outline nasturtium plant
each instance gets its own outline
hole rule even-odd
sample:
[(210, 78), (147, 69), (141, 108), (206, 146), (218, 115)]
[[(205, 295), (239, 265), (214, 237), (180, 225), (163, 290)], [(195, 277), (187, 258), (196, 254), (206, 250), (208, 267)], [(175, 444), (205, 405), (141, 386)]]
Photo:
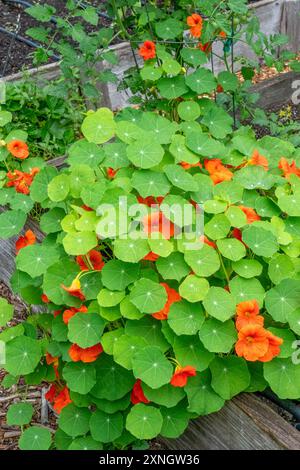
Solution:
[[(297, 198), (300, 191), (300, 171), (291, 154), (288, 159), (282, 158), (270, 147), (262, 154), (263, 140), (250, 139), (246, 130), (218, 132), (218, 127), (205, 125), (205, 111), (191, 95), (187, 101), (179, 100), (176, 121), (144, 111), (125, 109), (116, 115), (103, 108), (86, 116), (82, 128), (84, 138), (72, 144), (64, 168), (53, 171), (45, 167), (37, 174), (27, 197), (44, 206), (41, 223), (45, 238), (23, 230), (16, 244), (16, 270), (11, 279), (12, 289), (30, 303), (42, 307), (42, 313), (32, 315), (22, 324), (10, 327), (13, 309), (3, 298), (0, 303), (1, 326), (7, 326), (0, 335), (6, 346), (6, 385), (24, 376), (26, 383), (49, 383), (46, 398), (59, 418), (54, 443), (44, 428), (29, 425), (33, 410), (21, 401), (9, 409), (7, 422), (24, 427), (19, 448), (99, 449), (135, 447), (159, 435), (174, 439), (184, 431), (190, 419), (218, 411), (229, 399), (241, 392), (263, 391), (268, 386), (281, 398), (300, 399), (299, 368), (296, 345), (300, 334), (300, 294), (299, 281), (300, 223), (292, 205), (283, 203), (285, 195)], [(13, 209), (3, 227), (7, 237), (20, 232), (27, 213)], [(222, 83), (231, 90), (235, 83), (226, 75), (221, 75)], [(274, 139), (274, 148), (280, 148), (281, 139)], [(7, 190), (15, 192), (15, 188), (3, 187), (3, 200)], [(170, 34), (177, 34), (172, 22)], [(235, 165), (229, 157), (238, 155)]]

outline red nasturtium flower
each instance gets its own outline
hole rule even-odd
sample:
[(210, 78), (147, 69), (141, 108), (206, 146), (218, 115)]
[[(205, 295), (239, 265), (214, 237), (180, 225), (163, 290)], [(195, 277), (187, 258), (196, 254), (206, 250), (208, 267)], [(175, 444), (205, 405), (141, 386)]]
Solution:
[(198, 162), (194, 164), (190, 164), (186, 162), (182, 161), (181, 163), (180, 161), (180, 165), (181, 165), (183, 169), (188, 170), (191, 168), (197, 167), (202, 168), (202, 164), (199, 162)]
[(167, 301), (164, 307), (159, 311), (151, 315), (155, 318), (159, 320), (166, 320), (168, 317), (169, 311), (172, 304), (181, 300), (181, 297), (178, 292), (165, 283), (161, 283), (161, 285), (165, 288), (167, 295)]
[(86, 306), (82, 306), (79, 308), (71, 307), (68, 309), (64, 310), (63, 315), (63, 320), (65, 324), (68, 324), (69, 320), (77, 313), (79, 312), (82, 313), (87, 313), (88, 310)]
[(300, 177), (300, 168), (297, 168), (296, 163), (295, 161), (292, 161), (291, 165), (286, 158), (281, 158), (278, 166), (283, 172), (284, 177), (288, 180), (291, 174), (295, 174), (296, 176)]
[(29, 189), (33, 181), (34, 177), (40, 170), (39, 168), (33, 168), (30, 173), (26, 173), (18, 170), (10, 171), (7, 173), (7, 177), (9, 181), (6, 184), (7, 187), (15, 187), (16, 191), (16, 192), (28, 195), (30, 193), (30, 189)]
[(27, 230), (24, 235), (25, 236), (20, 236), (17, 240), (15, 244), (17, 254), (22, 248), (23, 248), (29, 245), (31, 245), (35, 244), (36, 240), (36, 236), (35, 235), (31, 230)]
[(208, 54), (210, 51), (211, 53), (212, 48), (212, 44), (211, 42), (207, 42), (203, 44), (201, 43), (199, 43), (197, 47), (202, 51)]
[(84, 204), (80, 207), (86, 211), (92, 211), (94, 210), (90, 207)]
[(217, 184), (224, 181), (229, 181), (233, 178), (233, 173), (227, 168), (223, 165), (220, 159), (209, 159), (211, 160), (206, 159), (204, 162), (205, 169), (207, 170), (214, 184)]
[(23, 141), (19, 140), (13, 140), (7, 144), (7, 148), (8, 150), (13, 156), (22, 160), (26, 159), (29, 155), (28, 145)]
[(251, 165), (262, 166), (267, 172), (268, 170), (268, 162), (267, 158), (262, 155), (257, 151), (259, 150), (254, 150), (250, 159), (248, 162)]
[(110, 167), (108, 168), (107, 169), (107, 177), (110, 179), (114, 179), (118, 171), (118, 170), (119, 169), (115, 170), (114, 169)]
[(75, 278), (72, 282), (70, 286), (68, 287), (63, 284), (61, 284), (61, 287), (67, 292), (71, 295), (80, 299), (81, 300), (85, 300), (85, 297), (81, 290), (81, 284), (79, 279), (77, 278)]
[(137, 199), (140, 204), (144, 204), (150, 207), (153, 205), (159, 205), (163, 202), (164, 198), (165, 197), (159, 196), (155, 198), (153, 196), (149, 196), (145, 198), (141, 197), (142, 196), (137, 196)]
[(192, 37), (198, 38), (201, 36), (203, 23), (202, 17), (198, 14), (197, 13), (193, 13), (192, 15), (187, 17), (187, 24), (190, 28), (189, 30)]
[(134, 385), (131, 394), (131, 403), (134, 404), (143, 403), (147, 404), (151, 402), (145, 397), (141, 384), (141, 380), (139, 379), (138, 378)]
[(104, 266), (104, 261), (103, 261), (101, 253), (96, 250), (91, 250), (87, 255), (83, 256), (77, 256), (76, 259), (77, 264), (80, 266), (81, 271), (87, 271), (91, 270), (91, 268), (88, 263), (85, 257), (88, 257), (91, 265), (92, 265), (93, 269), (96, 270), (101, 271)]
[(218, 83), (216, 90), (217, 93), (222, 93), (224, 90), (223, 86), (219, 84)]
[(187, 383), (188, 377), (196, 376), (196, 370), (194, 367), (190, 366), (180, 367), (182, 366), (177, 366), (173, 375), (170, 382), (174, 387), (184, 387)]
[(243, 211), (247, 218), (247, 223), (250, 224), (261, 219), (260, 217), (253, 208), (247, 207), (240, 205), (239, 208)]
[(59, 414), (63, 408), (73, 402), (70, 398), (69, 390), (65, 385), (65, 387), (61, 389), (57, 384), (53, 384), (45, 395), (46, 400), (53, 404), (53, 407), (55, 411)]
[(212, 241), (208, 239), (205, 235), (201, 235), (200, 237), (200, 241), (201, 241), (211, 247), (215, 249), (216, 249), (217, 245)]
[(80, 347), (76, 344), (72, 344), (68, 351), (69, 353), (70, 358), (75, 362), (82, 361), (80, 362), (89, 363), (94, 362), (100, 355), (103, 351), (102, 345), (101, 344), (97, 344), (93, 346), (86, 348), (82, 348)]
[(50, 301), (47, 295), (43, 293), (41, 296), (41, 298), (42, 302), (46, 303), (50, 303)]
[(160, 232), (166, 239), (170, 239), (174, 234), (174, 224), (166, 218), (162, 212), (156, 211), (158, 212), (151, 213), (147, 215), (143, 218), (143, 225), (145, 233), (150, 234), (156, 232)]
[(237, 331), (244, 327), (250, 324), (255, 324), (263, 327), (264, 322), (264, 318), (259, 314), (259, 306), (256, 300), (251, 300), (249, 301), (245, 301), (238, 304), (236, 308), (236, 312), (237, 316), (236, 321), (236, 325)]
[(248, 361), (254, 362), (255, 361), (267, 362), (271, 360), (280, 353), (279, 345), (281, 345), (283, 341), (281, 338), (277, 337), (259, 325), (254, 324), (250, 324), (240, 329), (238, 333), (238, 340), (235, 346), (235, 349), (238, 356), (243, 357)]
[(219, 36), (220, 37), (224, 39), (228, 38), (227, 37), (227, 33), (224, 31), (220, 31)]
[(159, 257), (159, 255), (158, 255), (151, 251), (152, 252), (150, 252), (142, 259), (144, 260), (156, 262)]
[(156, 48), (155, 43), (149, 40), (146, 40), (139, 48), (139, 54), (145, 61), (150, 59), (154, 59), (156, 56)]

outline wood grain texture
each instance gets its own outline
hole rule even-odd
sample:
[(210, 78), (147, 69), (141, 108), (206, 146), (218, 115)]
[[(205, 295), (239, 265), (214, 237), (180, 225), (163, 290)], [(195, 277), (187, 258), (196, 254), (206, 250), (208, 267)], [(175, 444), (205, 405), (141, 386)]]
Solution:
[(285, 449), (296, 450), (300, 450), (300, 433), (295, 428), (276, 413), (268, 403), (263, 401), (256, 396), (251, 394), (242, 394), (226, 404), (222, 410), (216, 413), (193, 420), (184, 434), (179, 438), (174, 440), (160, 439), (164, 447), (171, 450), (281, 450)]
[(280, 30), (281, 34), (286, 34), (289, 38), (289, 43), (285, 46), (280, 49), (283, 50), (288, 50), (297, 53), (300, 49), (300, 1), (296, 0), (287, 0), (282, 4), (282, 9), (280, 23)]
[[(266, 80), (251, 87), (250, 91), (260, 93), (260, 97), (257, 103), (258, 106), (266, 109), (273, 105), (280, 105), (288, 102), (292, 100), (292, 96), (295, 91), (295, 88), (293, 88), (293, 83), (300, 80), (300, 73), (288, 72), (274, 77), (270, 79)], [(299, 89), (299, 83), (298, 86)]]

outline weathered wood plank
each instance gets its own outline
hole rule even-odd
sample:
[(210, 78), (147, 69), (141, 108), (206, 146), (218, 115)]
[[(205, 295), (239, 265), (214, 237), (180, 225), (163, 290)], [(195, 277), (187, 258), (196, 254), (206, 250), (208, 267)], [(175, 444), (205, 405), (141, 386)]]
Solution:
[(288, 50), (297, 53), (300, 49), (300, 2), (293, 0), (285, 0), (282, 6), (282, 9), (280, 23), (280, 30), (281, 34), (286, 34), (289, 38), (289, 43), (281, 49), (284, 50)]
[(288, 72), (276, 76), (270, 79), (266, 80), (251, 87), (250, 91), (260, 93), (260, 97), (257, 103), (258, 106), (266, 109), (273, 105), (280, 105), (286, 103), (292, 100), (292, 96), (295, 90), (292, 85), (294, 81), (300, 80), (300, 73)]
[(174, 440), (162, 439), (160, 440), (167, 449), (176, 450), (279, 450), (287, 449), (294, 450), (300, 450), (300, 433), (272, 409), (268, 403), (251, 394), (242, 394), (226, 404), (224, 408), (218, 412), (192, 421), (185, 433), (179, 438)]

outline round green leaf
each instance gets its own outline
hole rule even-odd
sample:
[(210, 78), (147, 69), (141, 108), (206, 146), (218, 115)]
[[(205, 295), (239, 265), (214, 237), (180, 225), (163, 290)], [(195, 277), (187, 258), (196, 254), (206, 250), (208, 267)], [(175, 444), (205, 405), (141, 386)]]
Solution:
[(9, 322), (12, 318), (14, 313), (14, 309), (13, 305), (9, 304), (5, 298), (0, 298), (0, 327), (5, 326), (7, 322)]
[(167, 301), (167, 295), (164, 287), (159, 284), (148, 279), (142, 278), (136, 282), (130, 294), (130, 300), (141, 312), (146, 313), (154, 313), (159, 311), (163, 308)]
[(168, 178), (173, 185), (185, 191), (197, 191), (198, 187), (197, 183), (194, 180), (192, 176), (184, 170), (181, 166), (175, 165), (167, 165), (163, 168)]
[(73, 233), (69, 233), (64, 237), (63, 242), (64, 248), (67, 253), (71, 255), (83, 255), (89, 252), (89, 251), (97, 246), (98, 242), (96, 234), (93, 232), (85, 231), (87, 232)]
[(213, 318), (212, 318), (205, 321), (200, 330), (199, 335), (200, 339), (207, 350), (216, 353), (229, 353), (237, 339), (237, 334), (234, 323), (230, 320), (223, 322), (221, 322)]
[(59, 174), (61, 175), (56, 176), (52, 179), (48, 185), (48, 196), (52, 201), (57, 202), (63, 201), (68, 196), (70, 189), (70, 183), (69, 176), (68, 176), (64, 174)]
[(180, 436), (184, 432), (188, 425), (189, 421), (189, 414), (184, 407), (179, 406), (170, 409), (162, 408), (160, 410), (163, 417), (163, 423), (162, 428), (160, 434), (165, 437), (170, 438), (175, 438)]
[(19, 336), (10, 341), (6, 345), (6, 358), (5, 369), (11, 374), (15, 376), (24, 375), (31, 373), (35, 368), (38, 364), (41, 358), (42, 354), (40, 343), (36, 340), (26, 336)]
[(207, 293), (209, 288), (209, 284), (206, 279), (200, 278), (195, 275), (188, 275), (179, 287), (179, 293), (182, 297), (190, 302), (194, 303), (195, 302), (202, 301), (205, 297)]
[(169, 256), (165, 258), (161, 257), (156, 261), (156, 265), (157, 269), (161, 276), (165, 279), (174, 279), (179, 282), (182, 278), (189, 274), (190, 270), (188, 265), (186, 264), (184, 256), (178, 252), (173, 252)]
[(230, 228), (230, 223), (226, 216), (222, 214), (218, 214), (214, 216), (213, 216), (211, 220), (207, 223), (205, 224), (204, 231), (205, 235), (211, 239), (214, 240), (225, 238), (229, 232)]
[(7, 210), (0, 215), (0, 238), (4, 239), (8, 239), (15, 235), (19, 234), (23, 227), (26, 221), (27, 215), (23, 212), (19, 210), (15, 211), (16, 210)]
[(123, 431), (123, 417), (120, 412), (112, 414), (107, 414), (102, 411), (98, 410), (92, 414), (90, 421), (90, 429), (92, 437), (95, 441), (99, 441), (105, 443), (110, 443), (120, 437)]
[(147, 385), (143, 383), (142, 388), (145, 395), (148, 400), (159, 405), (163, 405), (164, 407), (171, 408), (177, 405), (185, 396), (183, 388), (179, 387), (175, 387), (169, 384), (164, 385), (157, 389), (153, 389)]
[(115, 341), (113, 351), (114, 360), (123, 367), (127, 369), (132, 369), (132, 359), (137, 350), (141, 349), (147, 346), (147, 342), (144, 338), (122, 335)]
[(211, 287), (208, 292), (208, 293), (203, 302), (203, 305), (208, 314), (219, 320), (223, 322), (227, 320), (232, 317), (235, 313), (236, 302), (233, 296), (228, 292), (224, 289), (219, 287)]
[(73, 343), (75, 343), (82, 348), (87, 348), (95, 345), (99, 343), (105, 326), (105, 322), (98, 314), (94, 313), (81, 313), (79, 312), (70, 319), (68, 323), (68, 339)]
[(180, 118), (185, 121), (193, 121), (197, 119), (200, 115), (201, 111), (199, 106), (196, 102), (190, 101), (182, 101), (178, 106), (177, 110)]
[(283, 279), (292, 278), (295, 271), (294, 265), (290, 257), (286, 255), (282, 254), (278, 254), (273, 257), (269, 262), (268, 273), (269, 277), (274, 284), (279, 284)]
[(75, 437), (80, 436), (86, 434), (89, 430), (89, 423), (91, 412), (86, 408), (80, 408), (71, 403), (62, 409), (60, 414), (58, 423), (61, 430), (65, 432), (68, 436)]
[(289, 315), (293, 312), (299, 307), (300, 303), (300, 288), (298, 280), (286, 279), (281, 281), (278, 285), (271, 289), (266, 293), (265, 302), (266, 308), (268, 312), (275, 321), (281, 322), (285, 322), (289, 321)]
[(162, 97), (163, 97), (170, 100), (175, 99), (183, 95), (189, 91), (188, 87), (186, 85), (185, 80), (183, 76), (180, 75), (172, 78), (162, 78), (159, 80), (157, 85), (160, 93)]
[(203, 373), (189, 379), (187, 384), (185, 388), (187, 395), (189, 404), (188, 411), (193, 413), (197, 413), (197, 415), (205, 415), (219, 411), (223, 407), (224, 403), (224, 399), (219, 395), (215, 392), (211, 386), (211, 379), (210, 374), (208, 370)]
[(69, 445), (68, 450), (76, 450), (83, 451), (96, 450), (100, 450), (104, 449), (101, 443), (97, 442), (90, 436), (85, 436), (87, 437), (76, 438), (78, 439), (73, 440), (71, 444)]
[(135, 379), (131, 371), (129, 371), (120, 366), (114, 361), (112, 357), (102, 353), (95, 364), (96, 368), (96, 384), (90, 393), (97, 398), (109, 400), (118, 400), (122, 398), (130, 391), (131, 391), (135, 382)]
[(129, 285), (136, 281), (139, 275), (139, 265), (130, 263), (125, 263), (119, 260), (111, 260), (106, 263), (101, 272), (103, 285), (107, 288), (111, 290), (117, 290), (121, 291), (125, 289)]
[(133, 406), (127, 416), (126, 423), (126, 429), (134, 436), (139, 439), (152, 439), (158, 435), (162, 429), (163, 421), (162, 415), (158, 409), (152, 406), (146, 405), (140, 403)]
[(102, 148), (98, 147), (95, 143), (89, 142), (82, 139), (78, 141), (71, 145), (71, 146), (68, 150), (68, 161), (70, 165), (75, 165), (84, 163), (84, 164), (88, 165), (92, 168), (97, 168), (99, 164), (103, 161), (105, 155)]
[[(173, 345), (175, 356), (179, 363), (183, 366), (191, 365), (191, 366), (195, 367), (197, 371), (201, 372), (207, 368), (209, 364), (214, 358), (214, 354), (206, 350), (201, 343), (198, 338), (189, 336), (180, 336), (175, 338)], [(202, 326), (200, 330), (201, 332)]]
[(157, 172), (149, 170), (140, 170), (134, 172), (132, 178), (132, 186), (137, 190), (140, 195), (144, 198), (151, 196), (155, 197), (164, 196), (169, 192), (170, 188), (170, 184), (168, 180), (164, 174)]
[(48, 246), (39, 244), (36, 244), (27, 246), (21, 250), (18, 254), (16, 258), (16, 264), (17, 268), (29, 274), (32, 278), (37, 277), (45, 273), (48, 268), (52, 265), (58, 261), (59, 253), (53, 248), (49, 248)]
[(146, 239), (139, 239), (135, 240), (127, 239), (117, 239), (114, 244), (114, 253), (116, 257), (125, 262), (136, 263), (149, 253), (149, 247), (148, 243)]
[(258, 256), (271, 257), (275, 254), (278, 249), (278, 244), (276, 238), (271, 231), (255, 226), (252, 224), (243, 230), (242, 237), (244, 243)]
[(202, 249), (195, 251), (187, 251), (184, 256), (185, 260), (192, 269), (195, 274), (201, 277), (201, 276), (208, 277), (215, 273), (220, 267), (220, 260), (218, 255), (215, 250), (211, 247), (203, 243)]
[(235, 299), (235, 303), (237, 304), (241, 302), (256, 299), (261, 308), (264, 302), (265, 291), (259, 280), (254, 278), (250, 279), (247, 279), (237, 276), (230, 280), (229, 285), (230, 291), (232, 295)]
[(216, 81), (213, 74), (210, 70), (203, 68), (199, 68), (194, 72), (187, 76), (185, 80), (188, 87), (190, 88), (198, 94), (211, 93), (216, 87)]
[(210, 368), (212, 375), (212, 380), (211, 384), (216, 393), (226, 400), (230, 399), (244, 390), (250, 385), (250, 375), (245, 359), (233, 356), (227, 357), (217, 357), (210, 363)]
[(100, 144), (104, 143), (108, 141), (114, 136), (115, 132), (116, 125), (114, 121), (114, 117), (112, 111), (107, 108), (101, 108), (96, 111), (90, 114), (84, 119), (82, 126), (82, 132), (84, 136), (88, 141), (96, 144)]
[(232, 238), (226, 238), (228, 239), (223, 239), (217, 240), (217, 246), (220, 252), (224, 257), (233, 261), (237, 261), (244, 257), (246, 254), (246, 250), (244, 244), (239, 241), (239, 240)]
[(75, 392), (82, 394), (87, 394), (92, 389), (96, 382), (96, 373), (95, 368), (93, 364), (77, 363), (69, 363), (64, 366), (63, 371), (63, 377), (65, 380), (69, 389)]
[(133, 143), (128, 145), (127, 150), (127, 155), (130, 161), (136, 166), (141, 168), (146, 169), (156, 166), (160, 163), (164, 155), (164, 150), (162, 146), (151, 139), (145, 139), (139, 140)]
[(291, 358), (283, 359), (276, 358), (271, 361), (264, 364), (264, 376), (269, 385), (273, 391), (277, 394), (279, 398), (284, 399), (299, 399), (300, 395), (300, 364), (294, 364)]
[(204, 315), (202, 307), (200, 303), (192, 305), (188, 302), (184, 300), (179, 302), (174, 303), (171, 305), (168, 317), (168, 324), (177, 335), (192, 335), (196, 334), (201, 327), (204, 321)]
[(244, 278), (250, 278), (255, 277), (261, 275), (263, 267), (262, 266), (259, 262), (259, 261), (251, 259), (242, 259), (238, 261), (233, 263), (232, 264), (232, 269), (240, 276)]
[(33, 426), (26, 429), (22, 434), (19, 440), (19, 446), (20, 450), (49, 450), (51, 443), (51, 434), (49, 430), (41, 427)]
[(149, 386), (154, 389), (156, 389), (168, 383), (172, 377), (173, 369), (171, 363), (166, 358), (160, 349), (155, 346), (148, 346), (139, 350), (133, 355), (132, 362), (133, 372), (136, 378), (139, 378)]
[(18, 426), (22, 426), (26, 424), (29, 424), (32, 418), (34, 411), (33, 406), (29, 403), (19, 402), (21, 403), (16, 403), (9, 406), (6, 417), (7, 423), (8, 425), (12, 426), (16, 425)]

